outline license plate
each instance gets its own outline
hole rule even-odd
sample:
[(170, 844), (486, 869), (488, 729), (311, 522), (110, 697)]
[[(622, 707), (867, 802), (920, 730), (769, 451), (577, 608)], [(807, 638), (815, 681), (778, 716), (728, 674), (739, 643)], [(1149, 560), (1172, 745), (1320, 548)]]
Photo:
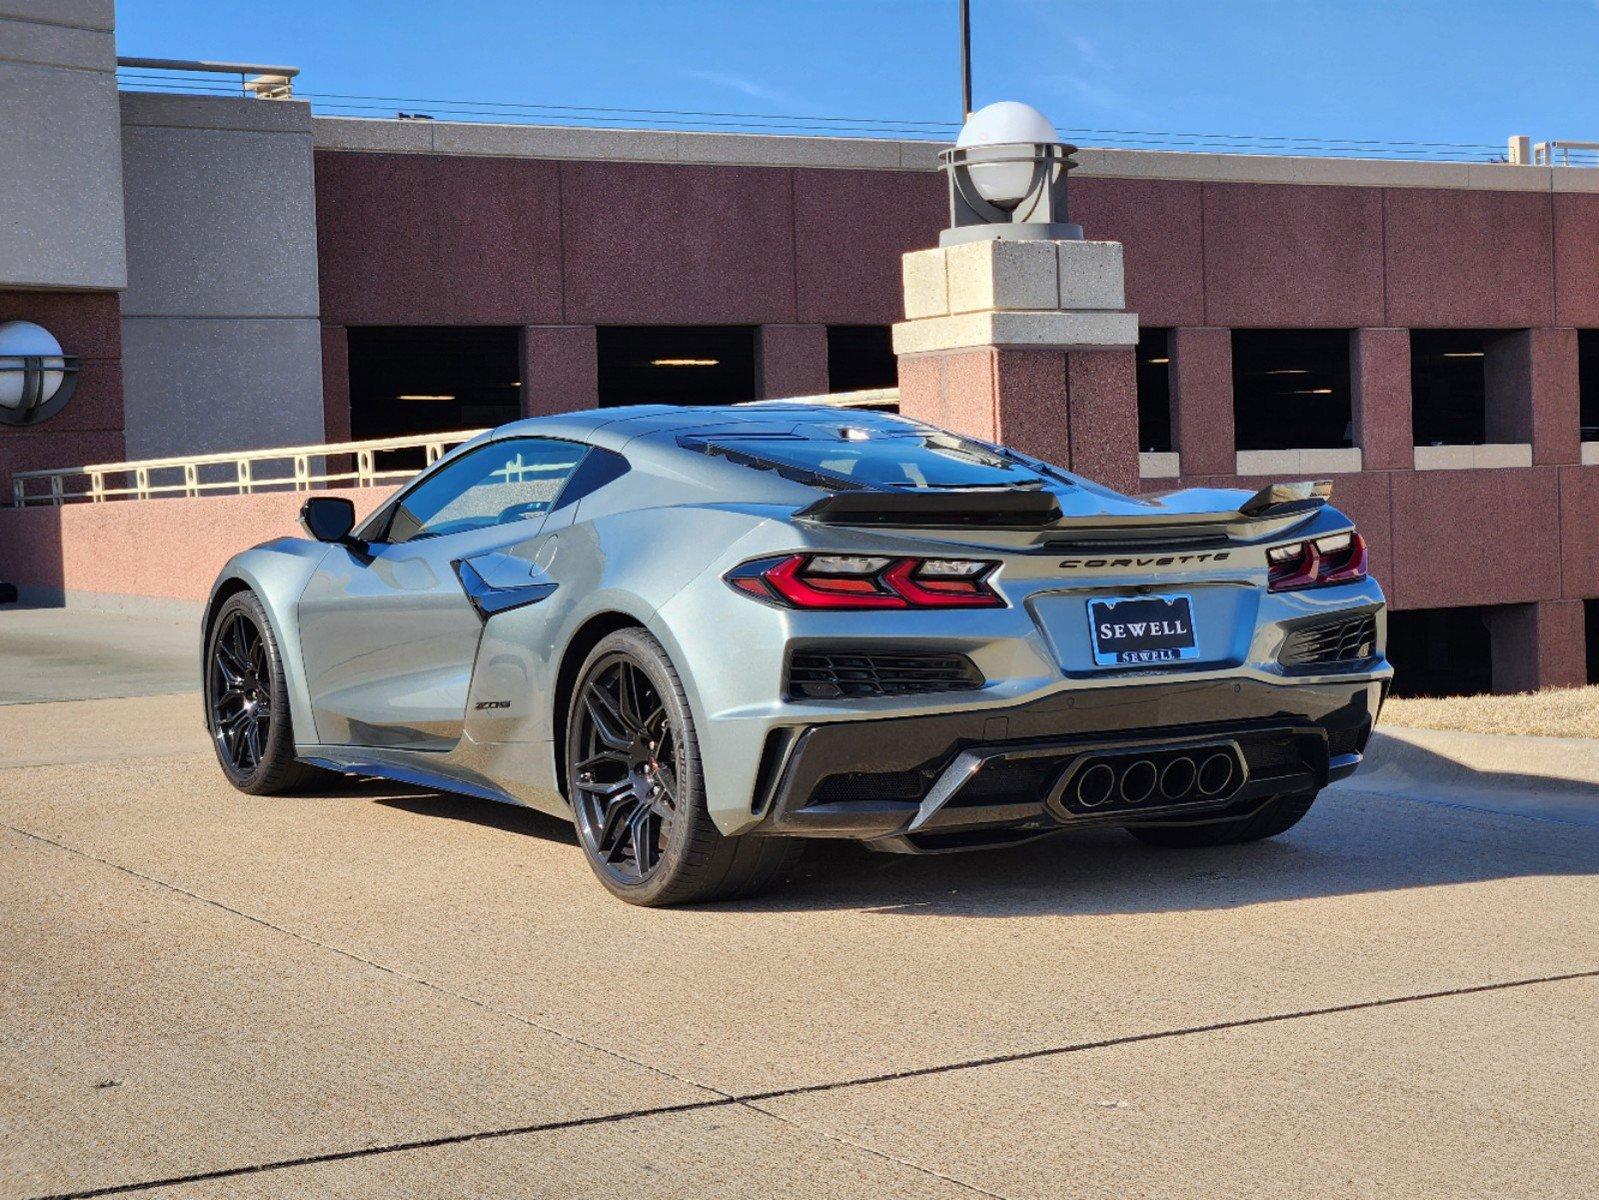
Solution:
[(1088, 605), (1095, 664), (1099, 666), (1123, 666), (1168, 663), (1197, 658), (1198, 652), (1189, 595), (1136, 596), (1128, 599), (1091, 599)]

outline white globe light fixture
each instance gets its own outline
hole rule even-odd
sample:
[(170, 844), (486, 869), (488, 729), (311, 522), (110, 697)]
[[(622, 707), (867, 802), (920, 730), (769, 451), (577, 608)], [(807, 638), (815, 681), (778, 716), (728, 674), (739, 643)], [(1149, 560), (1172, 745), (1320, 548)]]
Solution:
[(986, 106), (969, 116), (953, 148), (939, 155), (950, 182), (951, 228), (941, 233), (941, 245), (992, 239), (1025, 240), (1081, 239), (1081, 227), (1068, 221), (1065, 176), (1075, 164), (1071, 157), (1076, 147), (1062, 142), (1051, 121), (1037, 109), (1019, 102), (1003, 101)]
[(78, 371), (78, 359), (65, 353), (57, 339), (40, 325), (21, 320), (0, 321), (0, 424), (17, 426), (35, 424), (57, 414), (75, 389)]

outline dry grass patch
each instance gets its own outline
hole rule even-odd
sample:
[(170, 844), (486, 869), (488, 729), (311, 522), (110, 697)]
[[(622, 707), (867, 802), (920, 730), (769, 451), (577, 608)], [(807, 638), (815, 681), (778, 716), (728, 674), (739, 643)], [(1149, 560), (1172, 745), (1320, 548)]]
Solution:
[(1513, 695), (1484, 695), (1438, 698), (1390, 698), (1383, 708), (1380, 722), (1420, 728), (1494, 734), (1589, 738), (1599, 738), (1599, 685)]

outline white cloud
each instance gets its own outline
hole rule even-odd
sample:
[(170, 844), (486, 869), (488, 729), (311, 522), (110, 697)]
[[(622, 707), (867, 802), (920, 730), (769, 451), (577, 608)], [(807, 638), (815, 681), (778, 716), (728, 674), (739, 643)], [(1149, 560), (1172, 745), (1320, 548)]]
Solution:
[[(1063, 74), (1049, 74), (1040, 81), (1054, 90), (1075, 98), (1079, 103), (1104, 115), (1147, 121), (1154, 118), (1116, 89), (1075, 75)], [(1082, 127), (1082, 119), (1075, 119), (1071, 112), (1050, 112), (1053, 119), (1064, 127)]]
[(774, 105), (793, 107), (800, 103), (795, 97), (779, 89), (770, 87), (748, 78), (727, 73), (690, 68), (683, 68), (680, 73), (690, 79), (737, 92), (750, 98)]

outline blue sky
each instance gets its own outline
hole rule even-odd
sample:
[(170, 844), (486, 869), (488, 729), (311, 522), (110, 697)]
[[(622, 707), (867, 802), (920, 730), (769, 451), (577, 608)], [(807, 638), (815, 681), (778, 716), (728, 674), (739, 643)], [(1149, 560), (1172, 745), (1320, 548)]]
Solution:
[[(1071, 129), (1460, 142), (1502, 147), (1507, 134), (1599, 140), (1599, 3), (1589, 0), (1375, 2), (1274, 0), (973, 0), (976, 100), (1025, 99)], [(297, 91), (385, 97), (929, 121), (958, 118), (956, 0), (499, 0), (363, 3), (340, 0), (119, 0), (121, 54), (289, 63), (303, 68)], [(373, 116), (440, 105), (351, 100)], [(1078, 139), (1090, 144), (1135, 144), (1134, 136), (1108, 134)]]

